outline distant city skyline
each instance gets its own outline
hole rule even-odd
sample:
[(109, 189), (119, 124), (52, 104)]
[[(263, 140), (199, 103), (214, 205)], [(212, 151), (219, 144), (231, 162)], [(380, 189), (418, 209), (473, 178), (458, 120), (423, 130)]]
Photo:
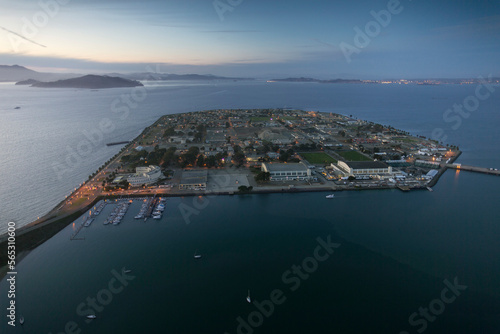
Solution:
[(192, 73), (261, 78), (307, 76), (321, 79), (344, 78), (374, 79), (459, 78), (491, 75), (500, 76), (500, 2), (483, 0), (474, 2), (446, 0), (439, 1), (423, 0), (330, 1), (312, 2), (301, 1), (219, 0), (164, 1), (156, 0), (136, 1), (100, 0), (43, 0), (35, 2), (24, 0), (4, 0), (0, 7), (0, 64), (10, 65), (17, 64), (39, 71), (87, 73), (144, 72), (156, 69), (163, 73)]

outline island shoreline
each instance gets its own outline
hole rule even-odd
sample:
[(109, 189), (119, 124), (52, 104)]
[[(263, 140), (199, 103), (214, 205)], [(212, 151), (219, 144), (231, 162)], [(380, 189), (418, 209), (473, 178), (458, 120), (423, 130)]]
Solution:
[[(58, 212), (64, 205), (66, 200), (62, 201), (41, 218), (21, 227), (16, 230), (16, 252), (19, 256), (15, 259), (18, 263), (30, 252), (43, 243), (51, 238), (94, 206), (99, 201), (105, 199), (116, 199), (124, 196), (122, 195), (101, 195), (91, 198), (89, 203), (61, 216)], [(381, 190), (398, 189), (398, 185), (394, 185), (371, 187), (364, 187), (360, 186), (354, 187), (324, 186), (309, 186), (305, 185), (297, 186), (275, 185), (272, 187), (268, 187), (264, 189), (255, 188), (245, 192), (223, 191), (194, 191), (178, 193), (163, 193), (159, 194), (155, 192), (135, 194), (128, 194), (124, 197), (132, 198), (158, 195), (164, 197), (178, 197), (209, 196), (226, 196), (256, 194), (291, 193), (317, 192), (357, 191), (368, 190)], [(0, 235), (0, 248), (2, 251), (0, 254), (0, 279), (4, 277), (7, 272), (7, 234)], [(135, 143), (148, 131), (155, 126), (159, 124), (165, 116), (162, 116), (148, 127), (144, 128), (138, 136), (132, 140), (119, 152), (112, 157), (103, 167), (104, 168), (121, 156), (122, 151)], [(437, 175), (428, 183), (429, 187), (435, 186), (441, 177), (448, 168), (445, 164), (439, 168)], [(449, 162), (450, 164), (456, 161), (462, 152), (458, 149), (456, 154)], [(78, 192), (93, 177), (89, 177), (89, 179), (72, 193), (72, 195)], [(414, 190), (427, 190), (427, 188), (414, 188)]]

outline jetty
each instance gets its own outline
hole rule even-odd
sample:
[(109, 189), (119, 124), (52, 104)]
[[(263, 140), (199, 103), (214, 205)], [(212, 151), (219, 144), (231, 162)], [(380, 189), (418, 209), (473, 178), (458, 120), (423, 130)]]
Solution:
[(446, 167), (452, 169), (461, 170), (479, 173), (487, 174), (496, 175), (500, 176), (500, 171), (496, 169), (490, 168), (478, 167), (465, 165), (457, 164), (446, 164)]
[(112, 146), (126, 144), (130, 143), (130, 141), (121, 141), (119, 142), (115, 142), (107, 143), (106, 146)]

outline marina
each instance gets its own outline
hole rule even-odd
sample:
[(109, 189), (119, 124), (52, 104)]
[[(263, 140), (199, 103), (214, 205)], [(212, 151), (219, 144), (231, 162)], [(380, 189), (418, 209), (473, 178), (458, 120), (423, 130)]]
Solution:
[(108, 225), (110, 224), (115, 225), (119, 225), (127, 212), (132, 200), (120, 200), (118, 205), (115, 208), (110, 214), (107, 219), (103, 222), (104, 225)]
[(130, 206), (134, 201), (142, 201), (142, 204), (138, 213), (133, 218), (137, 220), (144, 219), (145, 222), (149, 218), (157, 219), (161, 219), (165, 208), (165, 204), (166, 199), (159, 198), (154, 196), (152, 197), (130, 198), (121, 198), (116, 200), (117, 205), (103, 222), (103, 225), (119, 225), (127, 213)]

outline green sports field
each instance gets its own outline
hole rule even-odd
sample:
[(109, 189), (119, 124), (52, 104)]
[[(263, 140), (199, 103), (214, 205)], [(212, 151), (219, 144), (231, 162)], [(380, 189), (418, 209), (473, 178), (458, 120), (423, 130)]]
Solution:
[(335, 163), (338, 161), (329, 155), (323, 152), (317, 152), (315, 153), (301, 153), (299, 154), (310, 163), (313, 164), (326, 164)]

